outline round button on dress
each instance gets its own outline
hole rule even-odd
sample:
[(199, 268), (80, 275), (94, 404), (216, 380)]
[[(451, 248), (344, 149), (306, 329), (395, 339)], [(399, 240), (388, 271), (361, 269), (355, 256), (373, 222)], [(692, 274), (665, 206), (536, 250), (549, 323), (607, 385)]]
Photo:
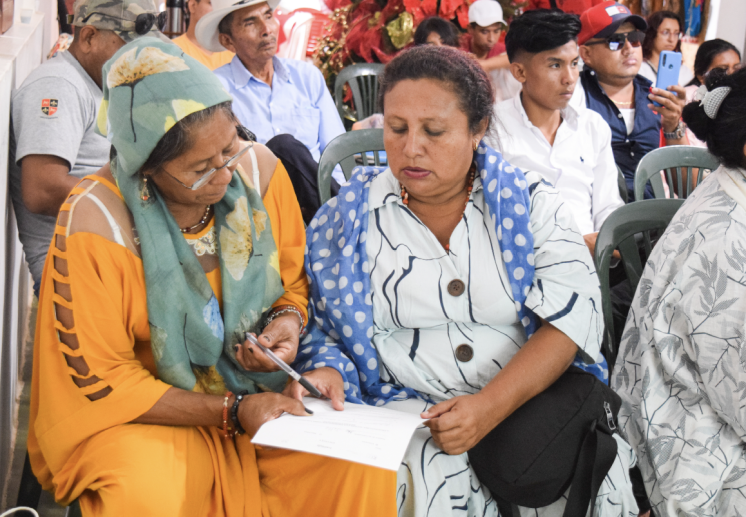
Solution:
[(455, 297), (460, 296), (465, 290), (465, 286), (464, 282), (458, 279), (450, 281), (447, 287), (449, 294)]
[(472, 359), (474, 354), (473, 350), (471, 346), (467, 344), (463, 344), (458, 346), (456, 350), (456, 358), (461, 362), (468, 362)]

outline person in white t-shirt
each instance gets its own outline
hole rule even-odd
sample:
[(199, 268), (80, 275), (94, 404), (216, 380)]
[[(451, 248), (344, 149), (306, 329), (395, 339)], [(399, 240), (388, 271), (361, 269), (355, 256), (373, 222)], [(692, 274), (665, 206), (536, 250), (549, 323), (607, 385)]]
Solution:
[(582, 26), (576, 16), (556, 11), (539, 10), (527, 12), (514, 20), (505, 41), (513, 75), (522, 85), (522, 92), (513, 98), (497, 104), (495, 112), (495, 131), (487, 143), (501, 152), (508, 162), (521, 168), (538, 172), (558, 189), (572, 212), (588, 247), (593, 252), (598, 231), (609, 214), (624, 204), (618, 191), (618, 174), (611, 147), (611, 132), (608, 125), (600, 115), (582, 106), (574, 107), (569, 105), (579, 77), (578, 63), (579, 57), (577, 38)]
[[(680, 19), (677, 14), (671, 11), (659, 11), (650, 15), (647, 20), (648, 26), (642, 46), (644, 60), (638, 73), (647, 78), (655, 85), (657, 78), (657, 71), (661, 52), (668, 51), (681, 52), (681, 42), (682, 32)], [(683, 87), (693, 79), (695, 74), (682, 62), (679, 75), (678, 85)]]

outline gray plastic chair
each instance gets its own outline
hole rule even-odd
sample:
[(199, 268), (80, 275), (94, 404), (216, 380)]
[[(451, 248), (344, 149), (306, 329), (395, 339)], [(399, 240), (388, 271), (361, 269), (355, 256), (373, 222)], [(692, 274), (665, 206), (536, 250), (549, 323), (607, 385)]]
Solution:
[(607, 360), (610, 373), (614, 365), (620, 344), (615, 339), (610, 292), (610, 265), (614, 250), (618, 249), (621, 255), (622, 264), (632, 293), (635, 292), (643, 272), (644, 266), (653, 249), (653, 238), (650, 233), (657, 230), (657, 238), (661, 235), (685, 200), (679, 199), (659, 199), (639, 201), (622, 206), (609, 215), (600, 229), (595, 246), (594, 260), (601, 288), (603, 317), (605, 325), (605, 333), (604, 354)]
[[(318, 173), (318, 184), (320, 200), (322, 205), (331, 198), (331, 176), (336, 165), (340, 164), (346, 179), (350, 179), (351, 171), (357, 166), (356, 159), (357, 155), (362, 159), (362, 165), (369, 166), (373, 165), (377, 166), (381, 165), (381, 157), (380, 152), (384, 150), (382, 129), (366, 129), (344, 133), (338, 136), (328, 144), (320, 158)], [(373, 156), (372, 161), (370, 156), (371, 152)]]
[[(377, 112), (377, 102), (379, 81), (377, 76), (383, 73), (384, 65), (379, 63), (360, 63), (343, 68), (337, 76), (335, 82), (334, 93), (335, 103), (341, 118), (356, 121), (362, 120)], [(352, 94), (354, 112), (344, 105), (343, 101), (345, 84), (349, 84)]]
[[(668, 146), (653, 150), (643, 157), (639, 163), (635, 175), (634, 191), (636, 200), (643, 200), (647, 182), (650, 181), (656, 199), (665, 199), (665, 190), (659, 173), (663, 170), (671, 193), (676, 193), (679, 199), (684, 199), (688, 197), (702, 178), (705, 170), (712, 171), (719, 167), (719, 161), (705, 148), (680, 145), (682, 146)], [(691, 167), (700, 169), (696, 175), (691, 173)], [(682, 171), (682, 167), (688, 170)]]
[(625, 204), (628, 203), (628, 193), (626, 181), (625, 177), (620, 167), (617, 164), (618, 176), (618, 187), (621, 198)]

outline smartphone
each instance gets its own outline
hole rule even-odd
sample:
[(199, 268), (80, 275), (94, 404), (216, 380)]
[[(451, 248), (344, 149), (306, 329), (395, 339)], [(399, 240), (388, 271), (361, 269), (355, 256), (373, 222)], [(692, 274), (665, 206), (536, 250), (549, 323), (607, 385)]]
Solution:
[[(662, 90), (666, 90), (670, 85), (678, 85), (682, 56), (680, 52), (662, 51), (659, 58), (659, 63), (655, 87)], [(653, 105), (660, 106), (656, 101)]]

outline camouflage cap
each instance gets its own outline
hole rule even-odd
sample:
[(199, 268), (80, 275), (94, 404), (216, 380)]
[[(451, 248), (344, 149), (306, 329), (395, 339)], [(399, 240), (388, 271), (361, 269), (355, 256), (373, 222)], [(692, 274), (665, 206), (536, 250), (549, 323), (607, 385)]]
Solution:
[(79, 27), (90, 25), (99, 29), (115, 31), (125, 42), (130, 42), (139, 37), (146, 36), (156, 37), (165, 41), (170, 41), (158, 29), (159, 14), (154, 0), (76, 0), (73, 9), (74, 14), (69, 17), (72, 25)]

